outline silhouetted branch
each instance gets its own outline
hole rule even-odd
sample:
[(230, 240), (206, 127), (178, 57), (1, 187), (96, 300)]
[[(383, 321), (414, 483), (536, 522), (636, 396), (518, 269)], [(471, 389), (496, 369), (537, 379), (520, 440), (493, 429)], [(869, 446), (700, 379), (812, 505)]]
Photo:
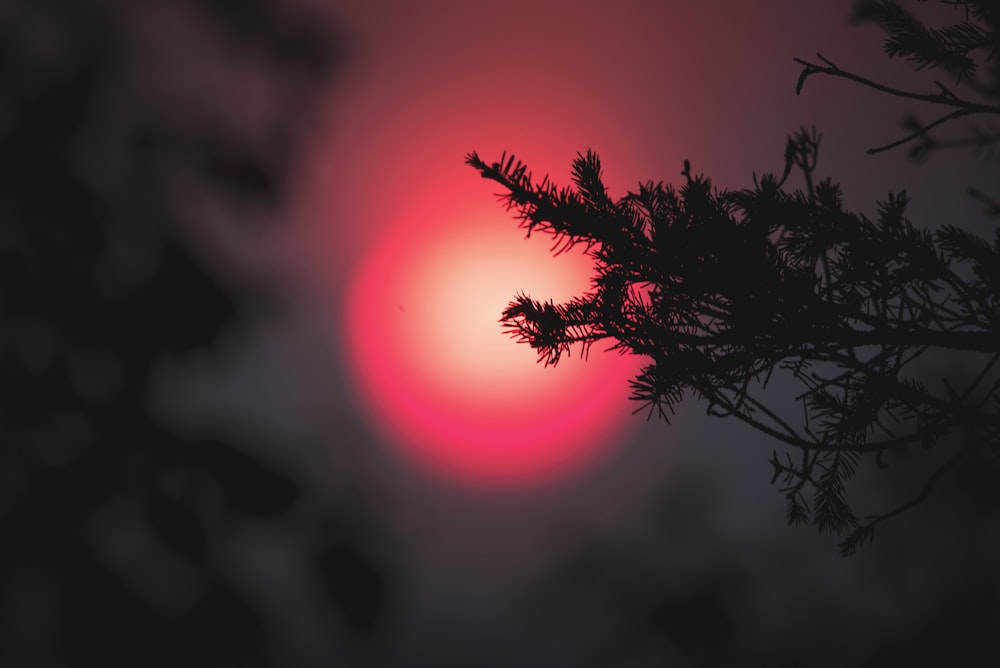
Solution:
[(908, 501), (895, 507), (891, 510), (877, 515), (868, 516), (865, 522), (854, 528), (839, 545), (841, 556), (848, 556), (866, 542), (871, 542), (876, 527), (883, 522), (899, 515), (925, 502), (932, 494), (935, 488), (946, 475), (954, 470), (958, 464), (970, 455), (975, 450), (971, 445), (963, 448), (948, 460), (940, 465), (926, 480), (921, 490)]
[[(918, 504), (953, 464), (943, 465), (929, 480), (923, 493), (893, 510), (861, 523), (846, 500), (847, 483), (867, 458), (886, 469), (884, 455), (915, 444), (929, 449), (963, 429), (974, 429), (981, 439), (961, 451), (1000, 445), (1000, 378), (994, 378), (1000, 351), (1000, 232), (994, 242), (947, 224), (932, 233), (915, 227), (905, 216), (910, 201), (905, 191), (887, 195), (873, 219), (844, 210), (839, 185), (815, 178), (821, 135), (804, 127), (786, 140), (782, 175), (754, 176), (753, 189), (715, 191), (708, 177), (693, 174), (685, 159), (680, 187), (648, 182), (616, 201), (609, 198), (595, 153), (579, 154), (573, 166), (574, 188), (558, 188), (546, 178), (536, 184), (524, 164), (505, 153), (497, 163), (487, 163), (471, 152), (465, 161), (503, 189), (502, 201), (526, 229), (554, 235), (558, 251), (583, 243), (598, 272), (590, 292), (566, 304), (542, 303), (520, 294), (502, 315), (507, 332), (534, 348), (545, 365), (554, 365), (578, 343), (584, 354), (595, 341), (608, 339), (614, 349), (651, 360), (631, 383), (633, 399), (665, 419), (687, 394), (705, 403), (709, 415), (736, 419), (802, 453), (801, 463), (772, 457), (775, 482), (781, 478), (791, 523), (810, 520), (820, 529), (846, 536), (842, 548), (847, 554), (872, 537), (875, 525)], [(986, 28), (966, 24), (931, 30), (891, 0), (867, 3), (857, 18), (877, 21), (891, 33), (886, 52), (907, 57), (921, 67), (942, 66), (970, 84), (976, 69), (968, 54), (994, 44), (996, 15), (976, 16)], [(845, 70), (818, 53), (819, 64), (802, 60), (796, 93), (813, 74), (845, 79), (885, 94), (950, 109), (927, 126), (910, 117), (907, 136), (869, 151), (876, 154), (919, 140), (914, 155), (948, 143), (932, 141), (928, 132), (962, 117), (1000, 114), (1000, 105), (969, 100), (937, 81), (934, 93), (917, 93), (878, 82)], [(945, 351), (986, 358), (982, 370), (963, 386), (946, 378), (933, 390), (915, 378), (914, 363)], [(784, 374), (803, 386), (790, 408), (765, 391), (774, 374)], [(805, 190), (782, 189), (794, 168), (804, 174)], [(1000, 205), (975, 190), (970, 192), (997, 214)], [(973, 129), (982, 147), (996, 137)], [(801, 411), (801, 427), (792, 419)]]
[[(554, 365), (578, 343), (584, 352), (596, 341), (609, 339), (615, 348), (652, 359), (632, 385), (633, 397), (665, 418), (687, 390), (706, 402), (709, 415), (734, 418), (807, 454), (808, 467), (781, 469), (789, 480), (790, 518), (808, 514), (800, 498), (805, 487), (815, 487), (814, 520), (821, 529), (870, 535), (870, 530), (856, 521), (845, 499), (844, 481), (853, 476), (862, 457), (938, 440), (962, 426), (974, 426), (993, 438), (1000, 430), (1000, 414), (985, 404), (970, 405), (1000, 353), (1000, 249), (964, 231), (946, 226), (933, 235), (913, 227), (905, 218), (906, 194), (890, 194), (875, 221), (842, 210), (838, 188), (826, 181), (807, 185), (808, 191), (782, 192), (773, 176), (765, 175), (752, 190), (713, 192), (706, 177), (692, 177), (681, 189), (649, 184), (613, 202), (600, 182), (600, 163), (590, 151), (573, 164), (577, 190), (557, 188), (546, 180), (535, 185), (524, 165), (509, 156), (489, 165), (472, 153), (466, 161), (508, 192), (502, 197), (528, 230), (543, 230), (559, 238), (562, 247), (584, 242), (598, 269), (593, 291), (568, 303), (539, 302), (521, 294), (502, 314), (506, 331), (532, 346), (546, 365)], [(906, 365), (936, 349), (990, 354), (990, 363), (962, 392), (933, 393), (907, 377)], [(797, 399), (805, 416), (803, 428), (797, 428), (761, 394), (777, 369), (788, 372), (806, 387)], [(786, 161), (809, 173), (815, 168), (819, 134), (804, 129), (787, 144)], [(958, 262), (973, 268), (972, 277), (952, 267)]]
[(1000, 106), (975, 102), (961, 98), (937, 81), (938, 93), (919, 93), (905, 90), (886, 85), (857, 74), (841, 69), (817, 52), (817, 57), (826, 65), (821, 65), (797, 58), (793, 60), (803, 66), (796, 87), (796, 93), (800, 94), (807, 78), (817, 74), (846, 79), (889, 95), (929, 103), (954, 107), (955, 109), (925, 126), (921, 125), (912, 133), (900, 139), (881, 146), (868, 149), (868, 153), (873, 155), (887, 151), (924, 136), (932, 129), (950, 121), (979, 114), (1000, 114)]
[(825, 64), (819, 65), (796, 57), (792, 59), (803, 66), (796, 85), (796, 94), (800, 94), (806, 79), (813, 75), (820, 74), (849, 80), (867, 87), (892, 96), (935, 104), (940, 104), (959, 108), (969, 113), (1000, 113), (1000, 106), (973, 102), (960, 98), (940, 83), (935, 82), (940, 92), (934, 93), (921, 93), (893, 87), (840, 68), (817, 52), (816, 57)]
[(921, 126), (914, 132), (900, 139), (878, 147), (872, 148), (867, 150), (868, 154), (873, 155), (887, 151), (924, 136), (932, 129), (949, 121), (964, 117), (976, 112), (964, 110), (958, 110), (945, 115), (925, 126)]

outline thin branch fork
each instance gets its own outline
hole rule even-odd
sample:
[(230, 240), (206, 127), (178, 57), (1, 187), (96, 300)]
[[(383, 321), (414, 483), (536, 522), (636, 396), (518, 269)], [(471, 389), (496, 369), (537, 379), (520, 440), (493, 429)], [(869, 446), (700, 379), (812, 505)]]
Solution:
[(818, 52), (817, 57), (826, 65), (820, 65), (798, 58), (793, 59), (803, 67), (796, 85), (796, 95), (800, 94), (807, 78), (815, 74), (819, 74), (846, 79), (893, 96), (953, 107), (955, 110), (940, 117), (926, 126), (921, 126), (914, 132), (896, 141), (867, 150), (868, 154), (873, 155), (887, 151), (919, 138), (927, 136), (930, 130), (945, 123), (963, 117), (981, 114), (1000, 114), (1000, 106), (973, 102), (960, 97), (939, 82), (935, 82), (940, 92), (931, 94), (909, 91), (889, 86), (840, 68)]
[(959, 97), (939, 83), (937, 84), (941, 92), (932, 94), (913, 92), (889, 86), (840, 68), (821, 54), (817, 53), (817, 57), (824, 62), (826, 66), (819, 65), (799, 58), (792, 59), (804, 67), (798, 78), (796, 88), (796, 94), (800, 94), (806, 79), (815, 74), (824, 74), (829, 76), (847, 79), (868, 87), (893, 96), (911, 99), (934, 104), (942, 104), (965, 110), (970, 113), (1000, 114), (1000, 106), (973, 102)]

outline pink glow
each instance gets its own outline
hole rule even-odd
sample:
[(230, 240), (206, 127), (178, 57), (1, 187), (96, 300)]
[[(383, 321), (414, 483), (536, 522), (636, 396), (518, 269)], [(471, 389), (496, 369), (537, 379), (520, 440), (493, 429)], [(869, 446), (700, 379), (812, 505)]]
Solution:
[(507, 487), (540, 482), (576, 470), (608, 446), (631, 413), (626, 401), (627, 379), (635, 373), (636, 360), (594, 348), (586, 363), (577, 357), (560, 362), (557, 368), (543, 368), (532, 349), (504, 335), (497, 317), (518, 290), (560, 301), (585, 291), (592, 266), (579, 252), (552, 258), (546, 238), (525, 239), (508, 214), (488, 198), (482, 204), (444, 211), (434, 208), (410, 212), (385, 231), (356, 272), (349, 288), (345, 317), (349, 358), (373, 425), (419, 463), (454, 480), (476, 486)]

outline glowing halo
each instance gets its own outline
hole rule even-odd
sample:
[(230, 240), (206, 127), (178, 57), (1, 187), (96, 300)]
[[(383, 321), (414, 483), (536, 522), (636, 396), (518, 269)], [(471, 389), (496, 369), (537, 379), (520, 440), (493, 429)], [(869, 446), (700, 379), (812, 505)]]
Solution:
[(485, 208), (411, 215), (398, 221), (380, 237), (355, 272), (348, 289), (343, 322), (351, 368), (372, 425), (422, 465), (459, 482), (488, 487), (508, 487), (540, 482), (576, 470), (606, 448), (629, 414), (627, 380), (635, 371), (636, 361), (594, 347), (587, 361), (572, 357), (549, 369), (538, 363), (535, 351), (504, 336), (498, 317), (518, 290), (546, 299), (566, 300), (587, 290), (592, 262), (577, 251), (553, 258), (544, 239), (526, 240), (509, 216), (487, 200)]

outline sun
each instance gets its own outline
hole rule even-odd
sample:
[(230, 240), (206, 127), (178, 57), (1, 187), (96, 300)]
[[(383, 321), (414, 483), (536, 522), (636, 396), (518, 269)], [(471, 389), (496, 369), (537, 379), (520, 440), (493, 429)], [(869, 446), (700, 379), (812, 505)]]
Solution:
[(408, 215), (386, 230), (360, 264), (349, 285), (343, 321), (351, 369), (372, 425), (422, 467), (455, 481), (481, 487), (509, 487), (537, 483), (577, 471), (613, 442), (631, 413), (626, 399), (635, 361), (594, 347), (588, 360), (568, 359), (551, 369), (537, 363), (536, 351), (505, 336), (497, 318), (519, 290), (540, 298), (564, 301), (587, 290), (592, 269), (591, 261), (578, 252), (552, 257), (548, 238), (525, 239), (508, 214), (488, 201), (486, 207), (466, 207), (448, 212)]

